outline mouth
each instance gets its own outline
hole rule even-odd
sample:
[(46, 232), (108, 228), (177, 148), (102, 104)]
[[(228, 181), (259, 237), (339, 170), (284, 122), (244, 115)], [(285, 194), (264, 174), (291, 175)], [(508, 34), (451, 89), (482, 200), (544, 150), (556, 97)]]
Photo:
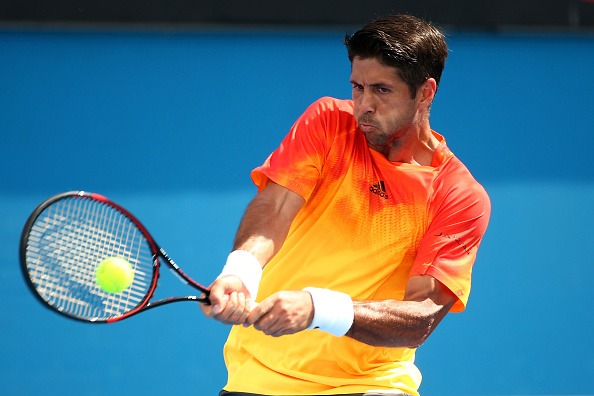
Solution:
[(365, 133), (372, 132), (378, 129), (377, 128), (377, 127), (372, 119), (366, 114), (361, 116), (357, 122), (360, 130)]
[(377, 127), (371, 124), (362, 123), (360, 124), (359, 125), (359, 129), (364, 133), (369, 133), (374, 131), (378, 128)]

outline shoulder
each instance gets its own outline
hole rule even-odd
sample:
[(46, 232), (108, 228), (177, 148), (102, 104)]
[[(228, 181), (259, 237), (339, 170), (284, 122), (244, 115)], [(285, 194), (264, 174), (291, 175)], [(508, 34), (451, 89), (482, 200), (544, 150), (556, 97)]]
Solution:
[(447, 160), (440, 165), (438, 175), (435, 180), (434, 190), (436, 193), (435, 202), (437, 205), (437, 210), (451, 209), (455, 212), (463, 209), (471, 211), (473, 216), (480, 215), (490, 215), (491, 206), (490, 199), (486, 190), (474, 177), (466, 166), (452, 153)]
[(321, 109), (332, 111), (344, 111), (348, 113), (353, 113), (353, 101), (345, 99), (339, 99), (327, 96), (326, 97), (322, 97), (315, 101), (312, 105)]
[(345, 100), (328, 97), (322, 97), (311, 104), (295, 124), (296, 127), (308, 131), (307, 133), (314, 133), (324, 135), (326, 139), (332, 140), (339, 136), (353, 132), (357, 128), (353, 113), (353, 104), (351, 100)]
[(322, 97), (311, 104), (306, 111), (306, 114), (312, 115), (324, 115), (328, 116), (352, 118), (353, 116), (353, 104), (352, 100), (337, 99), (330, 97)]

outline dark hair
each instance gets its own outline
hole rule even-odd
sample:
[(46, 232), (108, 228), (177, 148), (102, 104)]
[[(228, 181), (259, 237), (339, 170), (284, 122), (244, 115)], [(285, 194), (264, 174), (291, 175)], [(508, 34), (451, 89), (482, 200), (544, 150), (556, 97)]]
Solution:
[(363, 59), (375, 58), (382, 64), (397, 68), (401, 78), (408, 86), (413, 99), (419, 87), (429, 78), (434, 78), (438, 86), (448, 53), (447, 45), (443, 35), (438, 29), (423, 20), (407, 15), (393, 15), (380, 18), (366, 25), (352, 35), (346, 35), (344, 42), (347, 48), (350, 62), (356, 57)]

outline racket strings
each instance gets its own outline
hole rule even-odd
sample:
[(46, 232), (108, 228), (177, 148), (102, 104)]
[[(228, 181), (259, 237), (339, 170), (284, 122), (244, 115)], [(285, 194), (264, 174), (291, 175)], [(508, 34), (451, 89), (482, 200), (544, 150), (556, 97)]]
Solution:
[[(128, 312), (134, 308), (143, 300), (149, 289), (153, 273), (152, 253), (147, 240), (135, 224), (118, 210), (108, 204), (84, 197), (71, 197), (55, 202), (43, 211), (32, 226), (27, 246), (26, 259), (29, 275), (40, 296), (59, 310), (74, 316), (91, 320), (101, 320)], [(134, 279), (132, 285), (120, 293), (107, 293), (96, 283), (95, 272), (97, 265), (107, 257), (119, 257), (129, 261), (134, 270)]]

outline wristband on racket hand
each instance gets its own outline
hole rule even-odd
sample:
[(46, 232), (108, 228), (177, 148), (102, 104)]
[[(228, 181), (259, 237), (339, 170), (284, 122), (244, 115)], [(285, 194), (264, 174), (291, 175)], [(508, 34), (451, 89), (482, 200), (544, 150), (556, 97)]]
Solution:
[(318, 329), (327, 332), (338, 337), (345, 335), (352, 326), (354, 319), (354, 312), (352, 299), (349, 295), (344, 293), (320, 288), (307, 287), (302, 290), (309, 292), (312, 297), (314, 308), (314, 317), (312, 323), (307, 330)]
[(238, 277), (250, 294), (252, 301), (256, 300), (259, 285), (262, 275), (262, 268), (257, 258), (247, 251), (241, 250), (235, 250), (229, 254), (225, 265), (221, 273), (217, 278), (218, 279), (230, 275)]

